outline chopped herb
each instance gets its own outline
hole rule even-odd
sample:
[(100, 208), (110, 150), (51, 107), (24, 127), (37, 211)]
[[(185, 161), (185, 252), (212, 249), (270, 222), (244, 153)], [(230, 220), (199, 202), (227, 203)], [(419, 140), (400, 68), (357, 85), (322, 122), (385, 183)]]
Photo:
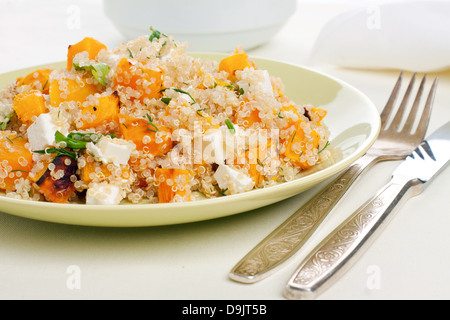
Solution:
[(67, 137), (68, 138), (80, 141), (91, 142), (98, 142), (102, 136), (108, 136), (115, 139), (116, 135), (112, 134), (103, 135), (103, 134), (92, 133), (72, 132), (68, 134)]
[(58, 131), (56, 131), (55, 135), (55, 139), (56, 143), (65, 142), (67, 147), (73, 149), (82, 149), (86, 148), (86, 141), (81, 141), (74, 139), (66, 137), (60, 132)]
[(156, 39), (160, 39), (161, 36), (167, 37), (168, 36), (164, 34), (157, 30), (154, 30), (153, 27), (150, 27), (150, 29), (152, 32), (152, 33), (149, 38), (150, 43), (151, 42), (156, 38)]
[(135, 58), (134, 57), (131, 50), (128, 48), (127, 49), (129, 53), (129, 57), (131, 58)]
[(94, 133), (85, 133), (75, 132), (69, 133), (66, 138), (62, 133), (61, 134), (58, 130), (55, 134), (55, 141), (58, 143), (65, 142), (67, 147), (73, 149), (85, 149), (87, 142), (91, 142), (95, 143), (99, 141), (102, 136), (109, 136), (114, 139), (116, 136), (112, 134), (113, 135), (105, 135)]
[(148, 131), (157, 132), (159, 131), (158, 127), (153, 123), (152, 119), (149, 115), (148, 113), (146, 116), (148, 120), (147, 124), (151, 125), (154, 129), (151, 129), (147, 128)]
[(200, 113), (201, 111), (205, 111), (206, 109), (207, 108), (203, 108), (201, 109), (200, 109), (196, 111), (197, 115), (201, 116), (199, 117), (203, 117), (205, 116)]
[(305, 153), (302, 151), (299, 156), (299, 158)]
[(225, 85), (224, 87), (231, 89), (236, 92), (237, 95), (240, 96), (244, 94), (245, 92), (243, 88), (239, 88), (239, 87), (232, 84), (228, 84), (230, 85)]
[(48, 83), (48, 79), (47, 79), (42, 89), (43, 90), (44, 90)]
[(13, 143), (11, 139), (10, 138), (6, 136), (5, 138), (11, 143)]
[(297, 133), (296, 131), (295, 131), (293, 136), (291, 140), (291, 142), (292, 144)]
[(226, 125), (233, 135), (234, 134), (236, 133), (236, 131), (230, 119), (226, 119), (225, 122)]
[(257, 162), (259, 166), (260, 165), (262, 167), (264, 167), (263, 163), (258, 159), (260, 158), (257, 158)]
[(327, 148), (330, 144), (330, 143), (331, 142), (327, 141), (325, 146), (319, 151), (318, 150), (318, 154), (319, 154)]
[(226, 191), (228, 191), (228, 187), (227, 189), (221, 190), (219, 190), (219, 194), (222, 196), (226, 196)]
[(75, 160), (77, 159), (77, 155), (73, 152), (69, 151), (65, 149), (49, 148), (48, 148), (44, 150), (38, 150), (32, 151), (33, 153), (46, 154), (56, 154), (57, 156), (61, 156), (63, 155), (68, 156)]
[(92, 65), (80, 66), (79, 64), (73, 63), (74, 68), (78, 71), (82, 70), (86, 71), (91, 72), (95, 79), (103, 86), (107, 86), (106, 80), (106, 76), (107, 76), (110, 70), (109, 66), (107, 64), (103, 63), (97, 63)]
[(176, 92), (188, 95), (192, 101), (194, 105), (196, 103), (197, 103), (195, 99), (192, 97), (190, 93), (180, 89), (174, 88), (166, 88), (159, 91), (161, 93), (166, 91), (167, 90), (171, 89), (175, 91)]
[(169, 104), (172, 99), (172, 98), (167, 97), (163, 97), (162, 99), (161, 97), (161, 101), (167, 105)]
[(122, 123), (123, 126), (128, 129), (126, 125), (124, 124), (126, 123)]
[(29, 173), (29, 171), (28, 171), (17, 169), (18, 170), (13, 170), (10, 172), (20, 172)]
[(281, 111), (280, 110), (277, 114), (277, 115), (280, 119), (284, 119), (285, 118), (281, 115)]
[(7, 125), (9, 122), (12, 115), (12, 113), (10, 113), (10, 114), (6, 116), (6, 121), (4, 122), (0, 122), (0, 128), (1, 130), (5, 130), (7, 126)]

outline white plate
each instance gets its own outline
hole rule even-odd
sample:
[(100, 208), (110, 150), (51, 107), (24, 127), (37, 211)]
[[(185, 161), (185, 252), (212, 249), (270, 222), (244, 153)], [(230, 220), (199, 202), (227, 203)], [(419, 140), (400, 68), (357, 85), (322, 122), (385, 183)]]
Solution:
[[(115, 206), (91, 206), (79, 204), (59, 204), (12, 199), (0, 195), (0, 207), (3, 212), (23, 217), (45, 221), (68, 224), (94, 226), (129, 227), (165, 225), (193, 222), (223, 217), (263, 207), (296, 195), (314, 186), (340, 172), (364, 154), (374, 142), (380, 130), (380, 119), (377, 109), (365, 95), (353, 87), (337, 79), (303, 67), (265, 59), (253, 58), (260, 68), (268, 70), (272, 75), (280, 77), (285, 84), (287, 96), (298, 103), (314, 105), (327, 110), (328, 114), (324, 120), (331, 132), (331, 145), (335, 152), (336, 158), (333, 164), (316, 168), (298, 179), (267, 188), (250, 191), (242, 194), (185, 203), (165, 204), (127, 204)], [(4, 86), (15, 79), (41, 67), (41, 66), (16, 71), (0, 75), (0, 87)], [(203, 53), (193, 55), (200, 58), (220, 60), (224, 55)], [(57, 63), (52, 66), (58, 68), (64, 67), (65, 63)]]

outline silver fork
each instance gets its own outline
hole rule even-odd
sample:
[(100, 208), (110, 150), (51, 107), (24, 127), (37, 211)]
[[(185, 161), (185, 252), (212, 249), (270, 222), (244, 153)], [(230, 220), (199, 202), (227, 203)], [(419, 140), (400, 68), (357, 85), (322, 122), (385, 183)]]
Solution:
[(438, 81), (436, 77), (430, 90), (427, 101), (423, 109), (419, 108), (426, 80), (426, 74), (422, 80), (411, 109), (407, 108), (417, 75), (414, 74), (405, 93), (397, 112), (395, 107), (403, 77), (403, 71), (399, 77), (388, 101), (381, 115), (381, 131), (376, 141), (363, 157), (359, 159), (265, 238), (243, 258), (237, 263), (230, 273), (230, 278), (235, 281), (245, 283), (253, 283), (265, 278), (274, 273), (293, 257), (310, 237), (324, 219), (335, 207), (361, 175), (378, 162), (385, 161), (401, 160), (405, 158), (421, 143), (425, 136), (428, 126)]

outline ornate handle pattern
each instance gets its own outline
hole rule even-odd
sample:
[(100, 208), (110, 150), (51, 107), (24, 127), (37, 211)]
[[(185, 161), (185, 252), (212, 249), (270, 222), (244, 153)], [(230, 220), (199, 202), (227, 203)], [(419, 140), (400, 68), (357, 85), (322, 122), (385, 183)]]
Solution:
[(284, 293), (288, 299), (309, 299), (314, 298), (329, 286), (331, 282), (347, 271), (368, 246), (368, 240), (373, 240), (393, 216), (393, 212), (401, 200), (406, 200), (420, 192), (422, 184), (417, 180), (402, 177), (393, 180), (381, 190), (379, 194), (366, 203), (323, 241), (302, 264), (289, 281)]
[(295, 254), (317, 228), (327, 215), (343, 197), (351, 186), (362, 173), (375, 163), (377, 158), (366, 154), (351, 166), (336, 179), (295, 213), (264, 239), (253, 249), (234, 267), (230, 273), (230, 278), (236, 281), (246, 283), (253, 283), (262, 279), (268, 276)]

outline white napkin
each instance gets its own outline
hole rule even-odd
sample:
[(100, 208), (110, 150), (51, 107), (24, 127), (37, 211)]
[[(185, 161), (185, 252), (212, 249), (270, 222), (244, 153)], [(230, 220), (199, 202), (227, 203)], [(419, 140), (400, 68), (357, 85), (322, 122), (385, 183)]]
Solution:
[(450, 67), (450, 1), (424, 0), (413, 0), (411, 1), (396, 1), (363, 7), (342, 13), (327, 23), (321, 31), (312, 52), (312, 62), (317, 63), (323, 63), (353, 68), (380, 69), (398, 69), (417, 72), (427, 72), (444, 70)]

